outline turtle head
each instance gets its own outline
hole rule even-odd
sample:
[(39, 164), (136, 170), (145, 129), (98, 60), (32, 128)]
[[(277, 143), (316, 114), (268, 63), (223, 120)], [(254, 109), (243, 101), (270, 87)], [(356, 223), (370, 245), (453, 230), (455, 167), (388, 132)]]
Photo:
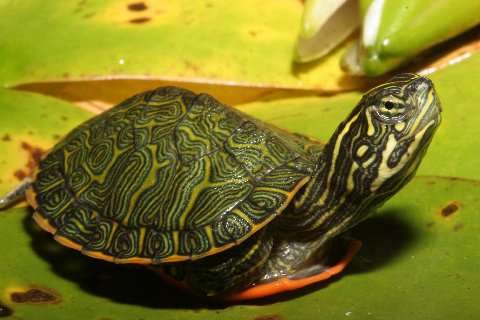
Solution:
[[(395, 193), (409, 181), (415, 173), (440, 122), (441, 105), (432, 83), (429, 79), (413, 74), (399, 74), (386, 83), (367, 92), (345, 123), (350, 126), (347, 137), (342, 140), (342, 144), (351, 159), (353, 167), (357, 167), (362, 174), (357, 173), (358, 178), (356, 183), (363, 184), (365, 189), (370, 196), (377, 194), (387, 198)], [(378, 199), (379, 204), (384, 203)]]
[(440, 114), (441, 108), (439, 100), (431, 80), (414, 74), (400, 74), (386, 83), (367, 92), (345, 123), (349, 128), (341, 142), (352, 162), (352, 167), (358, 167), (357, 182), (363, 184), (370, 195), (377, 193), (387, 197), (394, 194), (413, 177), (441, 120)]
[[(351, 208), (352, 224), (361, 221), (409, 182), (415, 173), (441, 120), (440, 114), (441, 108), (439, 100), (431, 80), (414, 74), (401, 74), (394, 77), (387, 82), (367, 92), (350, 115), (339, 127), (330, 141), (335, 146), (330, 146), (331, 154), (335, 160), (336, 166), (344, 166), (344, 170), (337, 173), (343, 180), (331, 181), (330, 187), (339, 192), (338, 196), (346, 199), (344, 204), (347, 208)], [(344, 188), (337, 184), (343, 181)]]
[(414, 74), (401, 74), (367, 92), (349, 116), (340, 125), (325, 147), (324, 151), (317, 163), (316, 171), (296, 205), (298, 210), (306, 212), (309, 217), (310, 230), (315, 229), (334, 235), (354, 225), (365, 218), (405, 185), (414, 175), (440, 122), (441, 107), (432, 82), (428, 79)]

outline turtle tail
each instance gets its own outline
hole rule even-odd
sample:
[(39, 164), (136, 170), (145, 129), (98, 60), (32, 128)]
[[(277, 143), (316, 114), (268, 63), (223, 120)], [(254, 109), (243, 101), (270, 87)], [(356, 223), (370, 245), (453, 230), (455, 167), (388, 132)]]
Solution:
[(25, 197), (26, 190), (29, 188), (32, 183), (32, 179), (29, 177), (27, 177), (18, 185), (12, 190), (4, 196), (0, 198), (0, 210), (4, 209), (17, 200), (22, 197)]

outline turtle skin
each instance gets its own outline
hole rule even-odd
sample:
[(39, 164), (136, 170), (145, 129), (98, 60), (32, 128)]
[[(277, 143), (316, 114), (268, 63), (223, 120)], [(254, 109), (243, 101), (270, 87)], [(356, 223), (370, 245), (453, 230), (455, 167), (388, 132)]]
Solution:
[(320, 142), (273, 127), (219, 102), (207, 94), (197, 95), (190, 91), (175, 87), (164, 87), (139, 94), (78, 126), (47, 153), (38, 165), (32, 176), (33, 182), (27, 192), (27, 199), (34, 209), (34, 218), (43, 228), (52, 233), (57, 241), (93, 257), (120, 263), (158, 264), (199, 259), (228, 249), (239, 244), (260, 230), (285, 209), (294, 195), (310, 178), (323, 147)]

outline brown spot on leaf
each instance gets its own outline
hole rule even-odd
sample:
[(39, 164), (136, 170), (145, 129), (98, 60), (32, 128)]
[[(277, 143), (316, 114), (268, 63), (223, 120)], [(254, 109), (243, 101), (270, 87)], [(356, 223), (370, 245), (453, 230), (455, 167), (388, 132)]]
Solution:
[(454, 201), (444, 206), (441, 210), (441, 215), (444, 217), (448, 217), (450, 216), (459, 210), (460, 205), (458, 201)]
[(59, 297), (51, 292), (44, 289), (36, 288), (31, 288), (26, 291), (22, 292), (12, 292), (10, 295), (11, 300), (16, 303), (56, 303), (60, 301)]
[(13, 310), (10, 308), (6, 306), (0, 301), (0, 317), (7, 317), (12, 315), (13, 314)]
[(262, 316), (258, 316), (254, 318), (252, 319), (254, 320), (281, 320), (282, 318), (278, 315), (260, 315)]
[(256, 37), (261, 31), (255, 30), (250, 30), (249, 33), (252, 37)]
[(454, 177), (448, 177), (447, 179), (451, 181), (457, 181), (461, 179), (458, 177), (452, 176)]
[(41, 159), (42, 156), (45, 152), (46, 151), (38, 147), (32, 145), (26, 142), (22, 142), (21, 144), (21, 148), (29, 153), (29, 156), (26, 164), (24, 168), (14, 171), (14, 175), (18, 180), (22, 180), (29, 175), (31, 171)]
[(434, 226), (435, 224), (435, 222), (433, 221), (429, 222), (425, 225), (429, 228), (430, 228)]
[(28, 173), (24, 170), (16, 170), (14, 173), (14, 175), (16, 179), (21, 181), (21, 180), (25, 179), (28, 175)]
[(184, 63), (185, 66), (190, 69), (196, 73), (199, 73), (200, 69), (201, 68), (197, 65), (191, 62), (192, 61), (185, 60)]
[(32, 168), (40, 161), (42, 156), (45, 152), (43, 149), (35, 146), (33, 146), (26, 142), (22, 142), (21, 146), (22, 148), (23, 149), (29, 153), (30, 157), (28, 165), (31, 169)]
[(142, 18), (137, 18), (129, 20), (130, 23), (137, 24), (145, 23), (150, 21), (151, 19), (152, 18), (144, 17), (140, 17)]
[(11, 138), (9, 134), (8, 133), (6, 134), (2, 137), (2, 141), (11, 141)]
[(453, 231), (459, 231), (464, 228), (464, 225), (460, 223), (459, 224), (455, 224), (453, 227)]
[(132, 3), (127, 6), (128, 10), (133, 11), (143, 11), (147, 9), (148, 8), (146, 4), (143, 2), (135, 2), (137, 3)]

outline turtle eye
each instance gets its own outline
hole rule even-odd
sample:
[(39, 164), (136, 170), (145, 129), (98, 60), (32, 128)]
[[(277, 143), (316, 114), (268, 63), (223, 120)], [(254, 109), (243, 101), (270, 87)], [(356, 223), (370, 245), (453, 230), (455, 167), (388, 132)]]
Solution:
[(376, 117), (380, 120), (389, 123), (402, 121), (406, 115), (406, 107), (403, 101), (393, 97), (386, 97), (380, 101), (374, 108)]
[(388, 100), (384, 102), (384, 106), (383, 107), (387, 110), (391, 110), (396, 108), (396, 104), (395, 102), (391, 100)]

